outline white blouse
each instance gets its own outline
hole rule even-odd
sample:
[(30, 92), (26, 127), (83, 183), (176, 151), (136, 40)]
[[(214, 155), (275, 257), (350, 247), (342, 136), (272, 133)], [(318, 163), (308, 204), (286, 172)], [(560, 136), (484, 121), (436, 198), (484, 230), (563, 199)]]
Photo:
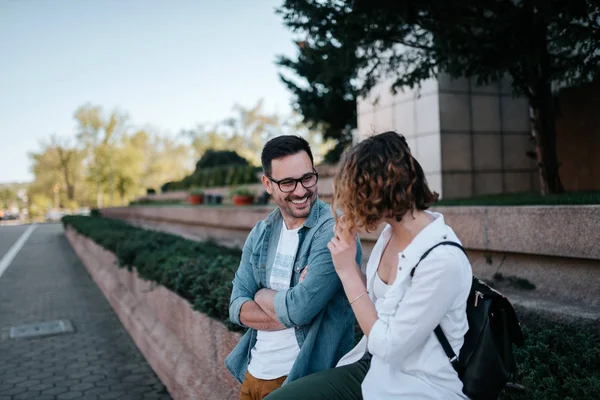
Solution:
[(370, 256), (366, 272), (368, 294), (376, 307), (378, 319), (373, 326), (368, 339), (364, 336), (356, 347), (343, 357), (337, 366), (347, 365), (360, 360), (367, 350), (372, 354), (371, 365), (362, 385), (363, 400), (406, 399), (415, 400), (468, 399), (462, 392), (462, 384), (433, 331), (439, 324), (456, 354), (460, 351), (468, 326), (466, 315), (466, 304), (472, 281), (472, 271), (469, 261), (461, 250), (453, 246), (439, 246), (422, 261), (411, 279), (410, 272), (424, 253), (439, 242), (448, 241), (460, 242), (451, 228), (445, 224), (443, 216), (438, 213), (429, 213), (435, 219), (417, 235), (405, 250), (398, 255), (398, 270), (396, 278), (382, 298), (373, 294), (378, 275), (377, 270), (383, 252), (391, 236), (391, 227), (387, 226), (380, 236)]
[(380, 277), (378, 273), (376, 273), (375, 276), (375, 280), (373, 286), (373, 297), (376, 299), (383, 298), (391, 286), (391, 285), (385, 283)]

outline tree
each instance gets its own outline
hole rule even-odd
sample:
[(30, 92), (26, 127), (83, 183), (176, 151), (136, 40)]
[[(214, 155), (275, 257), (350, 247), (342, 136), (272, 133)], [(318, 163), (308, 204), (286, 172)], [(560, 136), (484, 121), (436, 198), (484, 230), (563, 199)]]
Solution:
[(237, 104), (232, 108), (236, 114), (234, 117), (227, 119), (222, 123), (224, 129), (233, 140), (241, 141), (242, 147), (234, 149), (243, 157), (248, 160), (254, 165), (260, 165), (260, 154), (265, 143), (270, 139), (281, 134), (280, 122), (278, 115), (268, 115), (263, 112), (263, 101), (261, 98), (254, 107), (248, 108)]
[(66, 200), (71, 204), (76, 203), (76, 189), (81, 182), (82, 159), (83, 159), (82, 151), (72, 144), (68, 137), (60, 137), (54, 134), (50, 136), (50, 140), (39, 142), (42, 149), (39, 153), (30, 153), (29, 156), (33, 162), (32, 170), (34, 174), (36, 183), (35, 188), (45, 195), (52, 196), (52, 192), (61, 188), (66, 189)]
[(204, 153), (210, 149), (216, 151), (222, 151), (229, 150), (236, 151), (244, 147), (243, 137), (231, 135), (231, 132), (225, 132), (222, 127), (222, 121), (209, 128), (204, 125), (200, 125), (195, 129), (181, 131), (180, 135), (190, 141), (190, 145), (192, 149), (194, 159), (198, 160), (203, 157)]
[(323, 2), (316, 0), (286, 0), (280, 11), (287, 26), (310, 37), (314, 41), (328, 43), (341, 43), (358, 52), (361, 94), (367, 92), (383, 77), (390, 75), (395, 78), (392, 89), (417, 86), (424, 80), (445, 72), (454, 78), (474, 76), (481, 85), (507, 76), (511, 78), (514, 93), (526, 96), (530, 102), (538, 165), (544, 194), (562, 192), (556, 148), (555, 110), (553, 88), (582, 84), (597, 79), (600, 71), (600, 1), (596, 0), (467, 0), (459, 2), (447, 2), (440, 0), (421, 0), (413, 2), (399, 2), (392, 0), (356, 0), (349, 2), (338, 0)]
[(260, 154), (265, 143), (271, 138), (282, 134), (282, 128), (280, 120), (277, 115), (266, 114), (263, 110), (263, 101), (259, 99), (253, 107), (247, 108), (238, 104), (233, 107), (234, 115), (231, 117), (219, 122), (210, 128), (200, 125), (194, 130), (182, 130), (181, 136), (188, 138), (191, 142), (196, 159), (201, 158), (208, 149), (221, 151), (228, 150), (235, 151), (254, 165), (260, 165)]
[(280, 73), (280, 78), (294, 95), (294, 109), (303, 116), (303, 122), (311, 129), (318, 129), (322, 131), (324, 139), (334, 139), (337, 143), (336, 147), (325, 156), (327, 162), (337, 162), (344, 148), (352, 142), (353, 132), (357, 125), (356, 98), (359, 92), (353, 83), (357, 76), (359, 62), (355, 48), (336, 41), (324, 41), (309, 36), (304, 40), (297, 43), (299, 52), (297, 60), (293, 60), (287, 57), (280, 56), (276, 63), (295, 74), (296, 78), (289, 78)]
[(103, 203), (103, 187), (108, 185), (111, 196), (114, 189), (115, 181), (114, 182), (115, 170), (112, 157), (114, 153), (115, 143), (119, 140), (119, 136), (124, 133), (127, 116), (115, 110), (106, 117), (104, 114), (102, 107), (86, 104), (77, 109), (74, 116), (78, 124), (78, 130), (77, 137), (80, 144), (86, 155), (86, 164), (88, 168), (88, 180), (96, 186), (96, 207), (102, 207)]
[(151, 187), (157, 189), (166, 182), (179, 180), (183, 178), (193, 169), (192, 159), (190, 156), (190, 147), (184, 143), (180, 143), (177, 139), (165, 136), (154, 135), (148, 138), (146, 156), (146, 166), (145, 171), (141, 179), (142, 185), (140, 190), (144, 190)]
[(0, 187), (0, 209), (7, 209), (17, 202), (17, 197), (18, 199), (17, 193), (9, 187), (5, 186), (4, 187)]

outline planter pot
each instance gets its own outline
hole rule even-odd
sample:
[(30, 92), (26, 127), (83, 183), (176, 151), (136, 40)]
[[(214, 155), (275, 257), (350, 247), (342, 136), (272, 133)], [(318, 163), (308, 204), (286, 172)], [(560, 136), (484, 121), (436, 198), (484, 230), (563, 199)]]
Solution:
[(222, 204), (223, 196), (221, 195), (214, 195), (214, 204)]
[(211, 194), (205, 194), (205, 203), (208, 204), (214, 204), (215, 202), (215, 195)]
[(238, 195), (234, 195), (232, 198), (233, 203), (235, 206), (239, 206), (252, 205), (253, 203), (254, 197), (252, 196)]
[(204, 200), (204, 195), (189, 195), (188, 199), (190, 204), (196, 205), (203, 204)]

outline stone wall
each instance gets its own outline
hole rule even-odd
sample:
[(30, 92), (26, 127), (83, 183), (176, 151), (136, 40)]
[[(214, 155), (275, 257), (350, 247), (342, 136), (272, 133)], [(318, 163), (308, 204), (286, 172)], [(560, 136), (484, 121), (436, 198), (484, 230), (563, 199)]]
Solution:
[[(541, 296), (556, 297), (562, 300), (600, 306), (600, 296), (596, 289), (600, 284), (600, 248), (597, 244), (597, 228), (600, 224), (600, 206), (586, 206), (475, 207), (440, 207), (433, 209), (444, 214), (447, 223), (453, 228), (469, 253), (475, 274), (484, 278), (490, 278), (497, 272), (513, 275), (533, 282), (539, 288), (535, 291)], [(224, 245), (241, 247), (253, 226), (271, 211), (274, 207), (198, 207), (130, 207), (103, 209), (101, 214), (107, 217), (122, 219), (140, 227), (164, 231), (183, 236), (193, 240), (204, 240), (211, 238)], [(378, 231), (361, 235), (364, 266), (379, 234)]]
[(67, 226), (65, 234), (73, 248), (148, 362), (175, 400), (222, 399), (236, 398), (239, 394), (240, 385), (224, 366), (224, 360), (240, 339), (240, 334), (228, 331), (222, 323), (192, 309), (189, 303), (162, 286), (140, 279), (135, 272), (118, 267), (116, 256)]

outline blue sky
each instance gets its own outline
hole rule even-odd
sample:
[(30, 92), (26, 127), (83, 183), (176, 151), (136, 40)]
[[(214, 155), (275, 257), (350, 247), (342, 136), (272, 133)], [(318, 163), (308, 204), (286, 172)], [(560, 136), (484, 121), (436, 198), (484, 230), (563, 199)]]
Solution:
[(172, 135), (201, 123), (218, 121), (230, 115), (235, 102), (249, 107), (264, 97), (266, 111), (286, 114), (290, 113), (290, 94), (280, 81), (274, 61), (277, 54), (294, 55), (293, 35), (281, 24), (281, 18), (273, 11), (283, 0), (193, 0), (185, 1), (139, 0), (0, 0), (0, 182), (32, 180), (27, 152), (40, 150), (39, 141), (55, 133), (61, 136), (74, 136), (75, 128), (73, 114), (77, 107), (89, 102), (111, 110), (116, 107), (128, 113), (132, 124), (142, 126), (147, 124)]

